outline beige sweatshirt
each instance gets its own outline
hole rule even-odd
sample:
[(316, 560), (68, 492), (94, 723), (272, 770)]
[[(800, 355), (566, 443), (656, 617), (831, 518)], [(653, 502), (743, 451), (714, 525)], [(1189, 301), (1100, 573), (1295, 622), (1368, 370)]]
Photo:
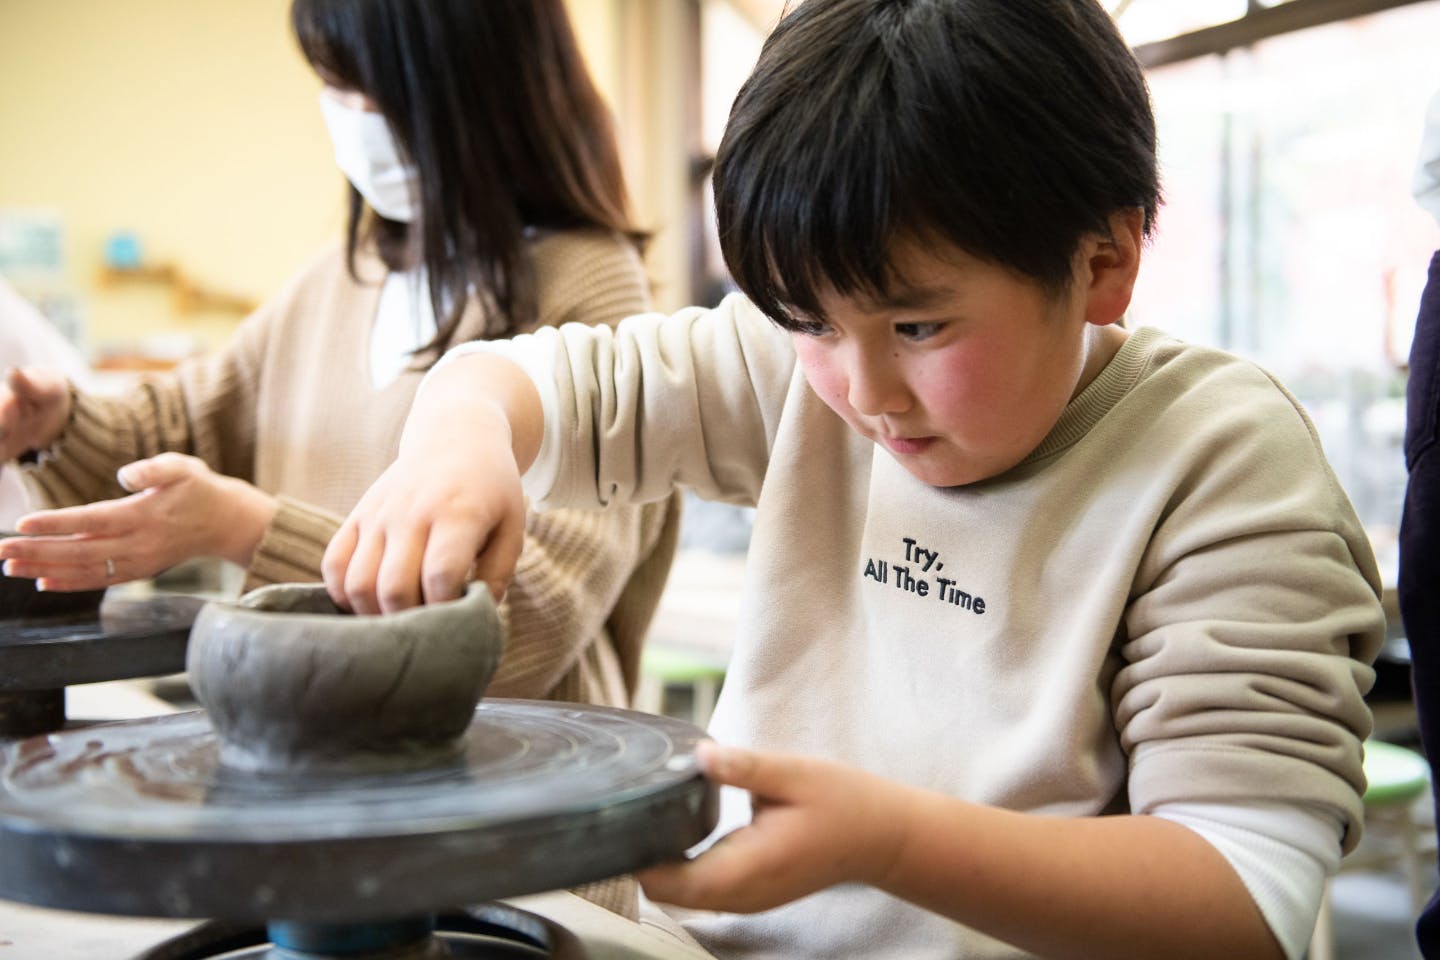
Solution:
[[(723, 743), (817, 755), (973, 802), (1035, 814), (1074, 816), (1233, 808), (1237, 826), (1254, 810), (1335, 825), (1333, 844), (1353, 847), (1362, 819), (1361, 743), (1372, 722), (1364, 700), (1384, 628), (1377, 570), (1366, 537), (1299, 404), (1253, 363), (1143, 329), (1134, 333), (1022, 464), (988, 481), (950, 489), (929, 487), (847, 426), (809, 389), (787, 337), (741, 297), (713, 309), (629, 318), (617, 330), (568, 327), (475, 348), (507, 354), (530, 370), (546, 405), (547, 435), (525, 486), (541, 505), (570, 506), (659, 500), (679, 482), (708, 497), (756, 505), (733, 660), (710, 730)], [(709, 949), (724, 957), (1001, 958), (1020, 952), (871, 888), (844, 885), (757, 915), (693, 916), (686, 925)], [(748, 820), (745, 798), (727, 792), (720, 833)], [(1279, 904), (1302, 916), (1280, 926), (1303, 928), (1306, 905)], [(1268, 856), (1270, 837), (1253, 834), (1254, 853)]]

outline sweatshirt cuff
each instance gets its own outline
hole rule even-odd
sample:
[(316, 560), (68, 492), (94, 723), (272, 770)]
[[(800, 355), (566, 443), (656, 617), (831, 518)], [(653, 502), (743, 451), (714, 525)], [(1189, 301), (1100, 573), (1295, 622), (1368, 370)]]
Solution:
[(277, 510), (256, 549), (246, 577), (245, 591), (271, 584), (299, 582), (310, 583), (321, 581), (321, 562), (326, 547), (342, 521), (333, 514), (281, 495), (277, 499)]

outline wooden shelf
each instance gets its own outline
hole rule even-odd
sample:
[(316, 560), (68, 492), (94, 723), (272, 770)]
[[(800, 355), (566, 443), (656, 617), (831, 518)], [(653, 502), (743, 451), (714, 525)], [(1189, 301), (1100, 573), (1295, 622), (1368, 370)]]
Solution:
[(216, 311), (247, 315), (256, 309), (258, 302), (251, 297), (210, 289), (198, 283), (173, 264), (155, 264), (123, 269), (102, 266), (97, 276), (97, 287), (108, 288), (124, 283), (150, 283), (170, 286), (172, 307), (177, 314), (184, 316), (203, 311)]

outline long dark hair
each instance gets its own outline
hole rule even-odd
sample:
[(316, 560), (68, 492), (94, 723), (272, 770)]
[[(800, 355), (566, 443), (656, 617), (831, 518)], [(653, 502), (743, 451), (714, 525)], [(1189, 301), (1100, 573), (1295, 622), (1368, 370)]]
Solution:
[(769, 36), (754, 71), (736, 98), (715, 164), (714, 187), (721, 251), (738, 286), (775, 322), (792, 327), (787, 306), (818, 315), (818, 288), (831, 288), (840, 294), (884, 294), (893, 278), (889, 257), (896, 239), (948, 245), (1031, 278), (1053, 295), (1067, 288), (1079, 240), (1089, 232), (1108, 233), (1108, 217), (1123, 209), (1143, 208), (1145, 233), (1149, 236), (1160, 201), (1154, 121), (1144, 74), (1111, 19), (1095, 0), (833, 0), (799, 4)]
[(476, 293), (485, 316), (485, 337), (503, 337), (535, 323), (539, 297), (524, 231), (590, 227), (622, 232), (640, 246), (645, 238), (632, 224), (612, 120), (586, 69), (561, 0), (293, 0), (290, 21), (303, 54), (327, 84), (362, 93), (376, 103), (402, 149), (419, 172), (421, 216), (412, 226), (379, 217), (352, 187), (346, 247), (353, 276), (357, 244), (372, 239), (387, 267), (401, 269), (424, 263), (439, 329), (428, 350), (449, 347), (465, 303)]

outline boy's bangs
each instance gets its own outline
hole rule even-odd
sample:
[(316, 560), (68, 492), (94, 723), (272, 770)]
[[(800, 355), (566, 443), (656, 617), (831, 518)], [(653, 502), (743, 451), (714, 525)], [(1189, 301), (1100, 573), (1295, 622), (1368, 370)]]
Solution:
[[(898, 239), (948, 247), (1012, 270), (1055, 294), (1068, 288), (1078, 243), (1088, 232), (1104, 233), (1115, 212), (1143, 208), (1147, 236), (1159, 202), (1153, 118), (1141, 69), (1099, 5), (1065, 0), (830, 0), (796, 5), (768, 38), (754, 71), (735, 101), (714, 169), (716, 215), (725, 262), (739, 287), (771, 318), (786, 326), (787, 306), (812, 315), (822, 294), (881, 299), (901, 278), (889, 277), (890, 244)], [(1092, 57), (1075, 53), (1096, 46)]]
[[(954, 142), (936, 127), (937, 98), (918, 88), (907, 61), (908, 47), (895, 41), (890, 21), (908, 17), (904, 3), (880, 11), (877, 30), (858, 34), (844, 27), (843, 4), (801, 6), (772, 35), (769, 54), (739, 94), (717, 156), (715, 171), (716, 215), (724, 261), (738, 286), (771, 320), (793, 330), (792, 310), (819, 319), (822, 295), (883, 301), (896, 281), (890, 261), (896, 237), (944, 236), (970, 247), (960, 234), (974, 218), (958, 209), (939, 171), (955, 165)], [(788, 48), (790, 29), (808, 16), (836, 20), (831, 43)]]
[[(880, 172), (891, 166), (889, 158), (873, 155), (856, 162), (854, 151), (836, 150), (823, 157), (818, 150), (802, 162), (783, 165), (733, 163), (731, 167), (732, 182), (727, 194), (736, 205), (716, 212), (726, 227), (720, 239), (727, 266), (740, 289), (770, 318), (786, 328), (795, 328), (795, 311), (819, 319), (822, 295), (882, 299), (891, 281), (889, 241), (905, 227), (892, 222), (895, 207), (888, 179)], [(849, 156), (843, 165), (832, 158)]]

